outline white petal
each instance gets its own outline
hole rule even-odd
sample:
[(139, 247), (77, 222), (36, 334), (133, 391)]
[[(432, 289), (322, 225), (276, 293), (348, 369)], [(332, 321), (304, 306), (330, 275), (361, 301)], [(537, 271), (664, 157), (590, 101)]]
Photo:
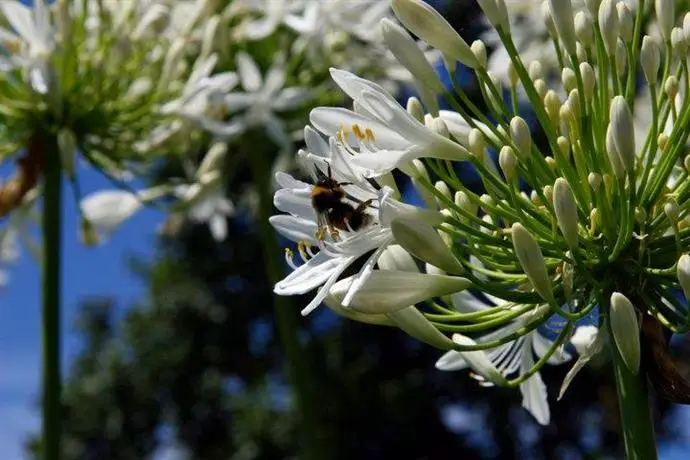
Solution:
[(311, 204), (311, 193), (310, 189), (306, 190), (302, 189), (295, 190), (291, 189), (279, 189), (274, 196), (274, 205), (279, 210), (314, 222), (318, 219), (315, 211)]
[(402, 217), (392, 221), (391, 225), (391, 229), (396, 242), (417, 258), (423, 261), (431, 264), (449, 273), (462, 273), (464, 270), (453, 254), (451, 250), (432, 226), (423, 220), (415, 218), (406, 218)]
[[(475, 372), (491, 382), (498, 384), (505, 383), (505, 379), (491, 361), (485, 351), (464, 351), (466, 352), (461, 352), (467, 363)], [(470, 338), (459, 334), (454, 334), (452, 340), (457, 344), (461, 346), (471, 346), (476, 345), (476, 342)]]
[(257, 92), (263, 84), (263, 79), (260, 71), (255, 62), (251, 57), (251, 56), (244, 52), (239, 52), (236, 57), (237, 65), (237, 70), (242, 87), (248, 92)]
[(288, 215), (281, 214), (281, 215), (270, 216), (269, 221), (274, 228), (283, 236), (294, 242), (307, 241), (315, 245), (316, 243), (315, 235), (318, 227), (314, 221), (303, 219)]
[(299, 107), (311, 98), (311, 92), (307, 88), (295, 87), (291, 87), (280, 91), (275, 99), (273, 99), (272, 104), (273, 109), (277, 111), (281, 111), (293, 109)]
[(274, 17), (266, 16), (265, 17), (254, 21), (249, 21), (243, 24), (241, 30), (243, 35), (250, 40), (260, 40), (269, 36), (278, 27), (278, 22)]
[(401, 150), (410, 147), (410, 142), (402, 137), (398, 133), (387, 126), (383, 123), (366, 116), (344, 108), (328, 107), (317, 107), (310, 112), (310, 121), (313, 126), (321, 132), (329, 136), (335, 136), (340, 129), (344, 128), (348, 134), (348, 142), (353, 145), (358, 145), (358, 140), (351, 134), (351, 129), (353, 125), (357, 125), (363, 130), (370, 129), (374, 134), (376, 141), (376, 146), (381, 149), (390, 149)]
[(332, 258), (323, 253), (319, 253), (304, 264), (299, 267), (274, 286), (274, 292), (279, 295), (293, 295), (304, 294), (324, 284), (329, 277), (335, 272), (341, 269), (341, 265), (346, 261), (342, 258)]
[(579, 355), (585, 355), (589, 353), (587, 352), (594, 343), (598, 336), (599, 330), (596, 326), (590, 325), (584, 325), (576, 328), (570, 340)]
[[(553, 342), (544, 337), (536, 331), (531, 334), (532, 340), (532, 345), (535, 353), (539, 358), (543, 357), (553, 344)], [(547, 361), (548, 364), (555, 365), (561, 364), (568, 361), (572, 358), (571, 355), (561, 348), (560, 346), (551, 356)]]
[[(546, 387), (538, 372), (520, 385), (520, 389), (523, 397), (522, 406), (530, 412), (541, 425), (548, 425), (550, 418)], [(534, 359), (532, 353), (532, 345), (529, 340), (525, 340), (522, 346), (522, 352), (521, 375), (527, 372), (534, 366)]]
[(281, 171), (277, 171), (275, 175), (275, 180), (278, 185), (282, 188), (289, 189), (298, 189), (311, 190), (312, 185), (302, 181), (296, 179), (289, 174)]
[(306, 145), (308, 151), (313, 154), (324, 157), (329, 157), (330, 153), (329, 144), (319, 133), (309, 126), (306, 126), (304, 130), (304, 138)]
[(227, 110), (231, 113), (244, 110), (254, 104), (257, 98), (255, 94), (251, 93), (232, 92), (223, 96), (223, 103)]
[(414, 272), (419, 272), (417, 265), (411, 255), (400, 246), (393, 244), (386, 247), (385, 251), (383, 252), (378, 261), (379, 269), (390, 270), (396, 270)]
[(265, 82), (262, 92), (266, 95), (273, 95), (283, 88), (286, 78), (285, 68), (283, 62), (282, 64), (283, 59), (279, 58), (280, 62), (276, 62), (268, 71), (266, 75)]
[(98, 229), (107, 234), (113, 231), (123, 222), (130, 217), (143, 206), (140, 198), (129, 192), (118, 190), (107, 190), (94, 193), (88, 196), (81, 201), (80, 206), (84, 217), (88, 220)]
[(22, 2), (11, 0), (3, 0), (0, 4), (0, 9), (7, 20), (16, 32), (26, 41), (30, 43), (35, 43), (40, 39), (32, 16), (31, 9), (21, 3)]
[(462, 313), (470, 313), (492, 308), (493, 306), (482, 301), (467, 291), (460, 291), (462, 292), (455, 293), (451, 295), (452, 302), (455, 309)]
[[(465, 289), (471, 286), (471, 282), (465, 278), (387, 270), (374, 270), (366, 284), (362, 286), (352, 301), (352, 308), (367, 313), (387, 313), (404, 308), (434, 297), (448, 294)], [(336, 299), (340, 300), (344, 297), (355, 277), (350, 277), (340, 281), (334, 285), (330, 292)]]
[(227, 236), (227, 221), (225, 217), (221, 215), (214, 215), (208, 222), (211, 233), (215, 241), (220, 242), (224, 241)]

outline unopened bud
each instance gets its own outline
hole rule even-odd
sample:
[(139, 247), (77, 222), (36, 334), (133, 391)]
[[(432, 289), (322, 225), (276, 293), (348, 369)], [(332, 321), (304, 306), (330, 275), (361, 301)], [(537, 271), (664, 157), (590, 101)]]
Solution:
[(476, 40), (471, 44), (471, 49), (475, 56), (481, 68), (486, 68), (487, 64), (487, 52), (485, 44), (480, 40)]
[(527, 276), (536, 292), (547, 302), (555, 302), (552, 285), (543, 256), (541, 249), (538, 244), (526, 229), (519, 223), (514, 223), (511, 228), (513, 244), (516, 256), (523, 270)]
[(634, 18), (627, 4), (623, 2), (618, 2), (616, 6), (618, 14), (618, 18), (620, 27), (620, 35), (625, 43), (629, 43), (632, 41), (634, 29)]
[(548, 90), (548, 86), (544, 80), (542, 79), (538, 79), (533, 82), (535, 83), (534, 84), (535, 90), (538, 96), (543, 100), (546, 95)]
[(582, 62), (579, 67), (580, 67), (580, 72), (582, 76), (584, 95), (587, 101), (593, 97), (594, 90), (596, 83), (596, 77), (593, 69), (591, 65), (586, 62)]
[(528, 74), (531, 80), (536, 81), (534, 80), (540, 79), (544, 77), (543, 69), (541, 63), (535, 59), (534, 61), (530, 62), (528, 70)]
[(470, 152), (474, 155), (479, 158), (483, 158), (485, 154), (485, 150), (486, 144), (485, 139), (483, 133), (479, 129), (473, 128), (470, 132), (468, 136), (468, 144)]
[(665, 214), (669, 220), (674, 226), (677, 225), (680, 214), (680, 209), (677, 202), (671, 198), (664, 206), (663, 210)]
[(636, 311), (629, 299), (619, 292), (615, 292), (611, 295), (610, 302), (610, 322), (613, 338), (619, 353), (629, 370), (636, 375), (639, 372), (640, 360), (640, 347), (639, 328)]
[(660, 133), (657, 139), (657, 143), (659, 148), (663, 153), (665, 151), (668, 143), (669, 139), (668, 135), (664, 133)]
[(602, 181), (602, 177), (599, 173), (590, 172), (588, 176), (588, 182), (593, 191), (596, 193), (599, 189), (601, 185)]
[(576, 88), (569, 92), (567, 101), (570, 107), (572, 114), (575, 119), (579, 119), (581, 114), (580, 100), (579, 95), (579, 90)]
[(595, 206), (590, 212), (590, 217), (589, 215), (590, 223), (590, 230), (592, 234), (596, 234), (600, 224), (600, 214), (599, 210)]
[(660, 32), (665, 41), (670, 39), (672, 29), (675, 23), (675, 2), (678, 0), (655, 0), (655, 10)]
[(516, 174), (517, 168), (517, 157), (513, 149), (509, 146), (504, 146), (501, 150), (499, 154), (499, 164), (503, 173), (507, 180), (511, 182), (515, 180), (517, 176)]
[(625, 44), (622, 39), (618, 39), (617, 41), (615, 55), (615, 59), (618, 72), (624, 73), (627, 63), (627, 49)]
[(674, 27), (671, 32), (671, 42), (673, 51), (678, 58), (684, 59), (688, 49), (688, 42), (683, 29), (678, 27)]
[(580, 43), (589, 49), (594, 41), (594, 30), (592, 17), (586, 11), (580, 11), (575, 16), (574, 22), (575, 26), (575, 34)]
[(640, 54), (640, 64), (643, 70), (643, 73), (648, 84), (655, 85), (657, 80), (657, 75), (659, 70), (661, 59), (661, 53), (659, 48), (654, 39), (649, 36), (643, 36)]
[(517, 72), (513, 63), (509, 61), (507, 69), (507, 76), (509, 83), (511, 87), (515, 87), (519, 79), (519, 76)]
[(562, 136), (558, 136), (557, 142), (559, 149), (560, 154), (564, 156), (564, 158), (569, 159), (570, 157), (571, 150), (571, 146), (569, 141), (566, 137)]
[(561, 105), (561, 102), (556, 92), (552, 90), (549, 90), (544, 98), (544, 103), (547, 113), (552, 120), (557, 121)]
[(485, 17), (494, 28), (503, 30), (506, 34), (509, 30), (509, 21), (506, 6), (504, 0), (477, 0), (477, 3), (483, 11)]
[(478, 206), (473, 202), (470, 199), (467, 194), (463, 191), (459, 191), (455, 193), (454, 202), (456, 206), (472, 216), (476, 216), (478, 210)]
[(400, 245), (411, 254), (422, 261), (427, 262), (449, 273), (462, 273), (464, 270), (446, 244), (436, 231), (431, 225), (420, 219), (408, 218), (397, 218), (392, 221), (391, 228), (396, 243)]
[(527, 158), (531, 154), (532, 140), (529, 127), (524, 119), (520, 117), (515, 117), (511, 119), (510, 126), (510, 136), (514, 143), (517, 149), (517, 153), (522, 159)]
[(451, 137), (447, 126), (444, 120), (440, 118), (434, 118), (431, 124), (431, 130), (436, 133), (443, 137), (447, 138)]
[(545, 156), (544, 159), (547, 165), (552, 172), (556, 172), (558, 168), (558, 166), (554, 158), (550, 156)]
[(612, 133), (610, 124), (606, 133), (606, 152), (614, 172), (616, 176), (620, 178), (625, 177), (625, 168), (623, 164), (617, 149)]
[(635, 219), (638, 224), (641, 225), (647, 220), (647, 213), (644, 208), (640, 208), (639, 206), (635, 208)]
[(425, 112), (422, 104), (419, 99), (413, 96), (408, 99), (406, 108), (408, 113), (420, 122), (424, 123), (425, 116)]
[(683, 254), (679, 259), (677, 263), (677, 276), (682, 289), (686, 298), (686, 299), (690, 300), (690, 256), (687, 254)]
[(673, 101), (678, 93), (679, 85), (677, 78), (673, 74), (666, 79), (664, 86), (664, 90), (668, 96), (669, 100)]
[(603, 0), (599, 7), (598, 14), (599, 26), (606, 52), (610, 56), (614, 55), (619, 32), (619, 24), (618, 13), (615, 0)]
[(562, 71), (561, 79), (564, 87), (567, 92), (569, 92), (577, 88), (577, 81), (575, 72), (571, 68), (565, 67)]
[(553, 188), (551, 185), (547, 185), (543, 187), (543, 194), (549, 203), (553, 203)]
[(690, 155), (687, 155), (684, 159), (683, 163), (684, 165), (685, 170), (690, 174)]
[(392, 0), (391, 5), (395, 14), (402, 24), (411, 32), (444, 54), (468, 67), (474, 69), (479, 67), (479, 63), (470, 47), (444, 18), (433, 8), (421, 0)]
[(571, 0), (549, 0), (549, 3), (553, 20), (564, 47), (569, 55), (576, 55), (576, 38), (574, 26), (574, 15), (572, 9)]
[(633, 116), (624, 97), (622, 96), (615, 96), (611, 104), (610, 111), (610, 122), (611, 134), (621, 161), (626, 171), (634, 172), (635, 166), (635, 136)]
[(571, 249), (578, 246), (578, 217), (577, 206), (571, 189), (566, 180), (562, 178), (558, 178), (555, 182), (554, 187), (554, 208), (558, 225), (565, 239), (567, 244)]

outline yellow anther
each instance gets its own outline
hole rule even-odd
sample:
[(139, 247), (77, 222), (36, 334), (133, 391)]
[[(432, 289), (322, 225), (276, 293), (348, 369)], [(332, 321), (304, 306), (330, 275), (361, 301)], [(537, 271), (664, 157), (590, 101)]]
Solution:
[(364, 138), (364, 134), (358, 124), (353, 124), (352, 126), (352, 130), (355, 136), (360, 140)]
[(294, 253), (291, 249), (286, 247), (285, 250), (285, 256), (288, 258), (292, 259), (294, 257)]
[(366, 128), (365, 131), (366, 138), (368, 141), (375, 142), (375, 137), (373, 132), (370, 128)]
[(10, 39), (2, 41), (2, 46), (8, 50), (11, 54), (15, 54), (19, 53), (21, 45), (21, 42), (18, 40), (8, 40)]

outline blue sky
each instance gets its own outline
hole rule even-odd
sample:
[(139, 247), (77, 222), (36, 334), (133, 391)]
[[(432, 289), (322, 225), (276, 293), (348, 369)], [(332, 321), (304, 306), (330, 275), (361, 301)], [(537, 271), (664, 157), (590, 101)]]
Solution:
[[(36, 430), (40, 426), (35, 403), (40, 381), (40, 288), (39, 267), (27, 251), (22, 251), (20, 260), (8, 269), (10, 278), (8, 285), (0, 289), (0, 421), (0, 451), (3, 460), (22, 460), (21, 445), (28, 432)], [(79, 347), (78, 337), (70, 333), (80, 299), (93, 295), (107, 295), (116, 299), (118, 308), (124, 308), (144, 293), (144, 286), (126, 269), (127, 256), (135, 254), (149, 259), (154, 253), (157, 227), (164, 216), (154, 209), (145, 209), (123, 225), (104, 245), (94, 248), (86, 248), (79, 243), (76, 207), (70, 190), (66, 188), (64, 192), (63, 275), (63, 362), (66, 366)], [(85, 168), (82, 173), (84, 193), (110, 187), (109, 183), (101, 176)], [(6, 167), (2, 177), (7, 177)]]

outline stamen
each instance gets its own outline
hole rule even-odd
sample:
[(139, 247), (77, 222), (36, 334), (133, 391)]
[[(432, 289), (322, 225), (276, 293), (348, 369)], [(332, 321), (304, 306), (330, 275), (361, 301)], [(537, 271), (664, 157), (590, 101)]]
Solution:
[(304, 262), (307, 262), (310, 258), (308, 253), (306, 249), (308, 247), (309, 243), (304, 241), (300, 241), (299, 243), (298, 241), (298, 250)]
[(360, 127), (358, 124), (353, 124), (352, 127), (353, 132), (356, 137), (360, 140), (364, 139), (365, 136)]
[(376, 141), (375, 136), (371, 128), (366, 128), (365, 131), (365, 135), (367, 140), (373, 143), (374, 142)]
[(285, 248), (285, 259), (287, 264), (294, 270), (295, 270), (299, 267), (293, 262), (294, 252), (289, 248)]

